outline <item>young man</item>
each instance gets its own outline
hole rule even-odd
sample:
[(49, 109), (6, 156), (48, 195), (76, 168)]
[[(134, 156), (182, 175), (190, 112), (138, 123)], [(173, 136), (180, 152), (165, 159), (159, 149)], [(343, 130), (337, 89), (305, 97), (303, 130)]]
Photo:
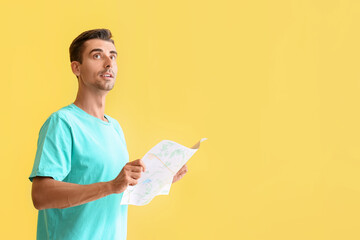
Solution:
[[(32, 183), (32, 197), (35, 208), (39, 210), (38, 217), (37, 239), (68, 240), (92, 239), (113, 240), (117, 239), (121, 240), (126, 239), (127, 227), (127, 205), (120, 205), (122, 194), (129, 185), (136, 185), (145, 167), (140, 159), (130, 162), (122, 129), (117, 121), (104, 113), (106, 95), (114, 87), (117, 71), (117, 66), (116, 62), (117, 54), (110, 30), (104, 29), (88, 30), (80, 35), (71, 43), (70, 52), (71, 67), (78, 80), (78, 91), (76, 99), (73, 103), (53, 113), (46, 121), (40, 130), (36, 155), (32, 172), (29, 178)], [(174, 176), (173, 183), (180, 179), (187, 171), (186, 165)]]

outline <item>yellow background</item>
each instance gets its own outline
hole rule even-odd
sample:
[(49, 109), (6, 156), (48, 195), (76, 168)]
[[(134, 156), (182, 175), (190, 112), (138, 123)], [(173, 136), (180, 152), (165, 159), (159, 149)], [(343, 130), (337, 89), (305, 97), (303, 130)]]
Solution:
[(111, 29), (119, 56), (118, 61), (119, 71), (116, 85), (107, 98), (106, 113), (118, 120), (123, 127), (131, 160), (142, 157), (149, 149), (163, 139), (169, 139), (190, 147), (203, 136), (208, 138), (189, 162), (189, 172), (181, 181), (173, 186), (169, 196), (156, 197), (149, 205), (141, 207), (129, 206), (128, 239), (230, 239), (263, 240), (360, 239), (359, 223), (360, 209), (360, 71), (359, 66), (360, 46), (360, 2), (356, 0), (297, 0), (219, 1), (193, 0), (171, 1), (161, 0), (143, 1), (48, 1), (2, 0), (0, 9), (1, 35), (1, 149), (0, 153), (1, 161), (1, 239), (36, 239), (37, 211), (33, 208), (30, 196), (31, 184), (28, 179), (34, 160), (39, 129), (49, 115), (60, 108), (74, 101), (77, 89), (77, 82), (70, 69), (68, 48), (72, 40), (84, 30), (102, 27)]

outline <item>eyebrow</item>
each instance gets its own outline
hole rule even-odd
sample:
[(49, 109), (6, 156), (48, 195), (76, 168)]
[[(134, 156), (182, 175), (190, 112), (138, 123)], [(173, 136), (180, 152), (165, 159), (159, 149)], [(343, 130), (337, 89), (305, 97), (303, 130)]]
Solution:
[[(89, 55), (94, 52), (105, 52), (103, 50), (99, 48), (94, 48), (96, 49), (92, 49), (89, 54)], [(116, 51), (113, 50), (109, 52), (112, 54), (114, 54), (118, 55)]]

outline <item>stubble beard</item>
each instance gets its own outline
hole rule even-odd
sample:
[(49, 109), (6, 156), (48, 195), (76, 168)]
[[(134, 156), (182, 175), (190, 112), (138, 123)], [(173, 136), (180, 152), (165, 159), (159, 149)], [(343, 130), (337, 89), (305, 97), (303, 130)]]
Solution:
[(95, 87), (100, 90), (107, 91), (109, 91), (114, 88), (115, 82), (115, 77), (114, 79), (107, 81), (105, 81), (102, 79), (95, 82)]
[(100, 90), (109, 91), (113, 89), (115, 82), (115, 80), (111, 80), (113, 81), (105, 82), (101, 81), (97, 81), (95, 84), (96, 88)]
[(113, 76), (114, 78), (111, 80), (104, 81), (101, 77), (101, 80), (97, 79), (99, 80), (95, 82), (95, 86), (100, 90), (109, 91), (113, 89), (115, 82), (116, 78), (116, 74), (111, 70), (100, 71), (99, 75), (104, 74), (109, 71)]

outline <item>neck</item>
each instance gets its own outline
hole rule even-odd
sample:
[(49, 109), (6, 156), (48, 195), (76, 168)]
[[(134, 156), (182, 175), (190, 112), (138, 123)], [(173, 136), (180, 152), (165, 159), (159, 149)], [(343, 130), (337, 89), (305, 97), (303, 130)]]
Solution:
[(105, 106), (105, 100), (107, 92), (103, 94), (88, 92), (90, 91), (83, 91), (79, 88), (76, 99), (74, 102), (75, 105), (83, 110), (89, 114), (104, 121), (108, 121), (107, 120), (104, 116)]

